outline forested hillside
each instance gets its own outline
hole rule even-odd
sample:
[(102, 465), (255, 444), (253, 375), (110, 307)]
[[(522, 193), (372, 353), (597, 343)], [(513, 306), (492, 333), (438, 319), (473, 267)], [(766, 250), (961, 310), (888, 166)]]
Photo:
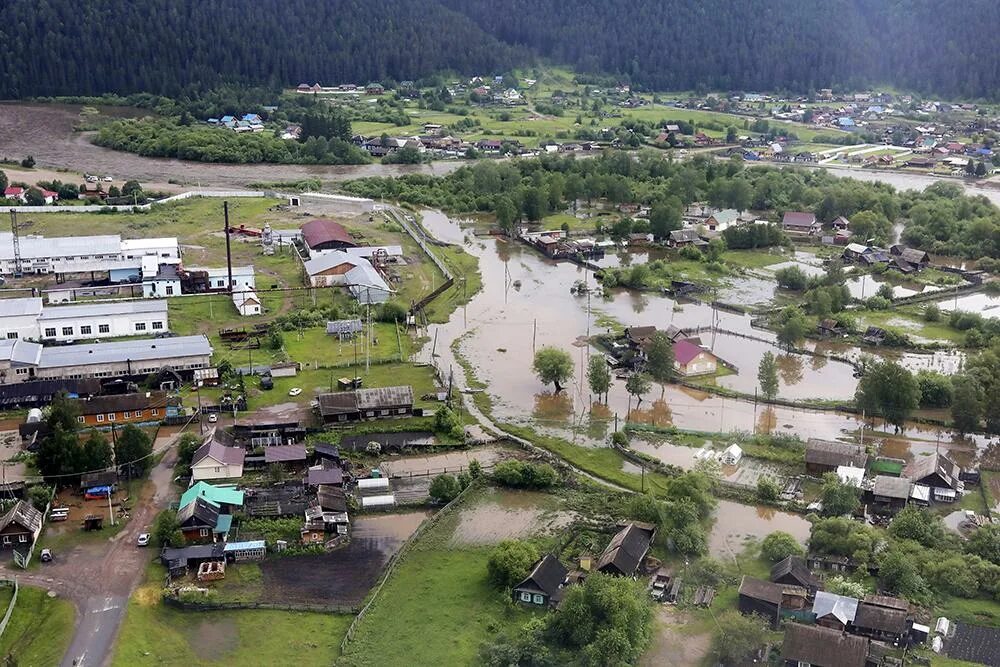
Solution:
[(794, 0), (452, 0), (204, 0), (180, 3), (170, 0), (74, 2), (67, 0), (8, 0), (3, 4), (0, 37), (5, 53), (0, 62), (0, 97), (147, 91), (171, 95), (191, 86), (210, 87), (226, 81), (294, 85), (304, 81), (329, 83), (414, 78), (447, 69), (465, 73), (498, 73), (541, 57), (588, 72), (609, 74), (647, 88), (682, 89), (806, 90), (834, 86), (856, 88), (880, 83), (944, 96), (995, 97), (1000, 89), (1000, 60), (994, 56), (1000, 41), (1000, 4), (992, 0), (828, 0), (819, 3)]

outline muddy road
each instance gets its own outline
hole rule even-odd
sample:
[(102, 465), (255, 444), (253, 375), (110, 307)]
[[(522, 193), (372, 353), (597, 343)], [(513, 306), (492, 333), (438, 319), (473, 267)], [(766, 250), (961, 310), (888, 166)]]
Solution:
[[(75, 132), (72, 127), (79, 114), (81, 105), (0, 103), (0, 158), (21, 159), (27, 155), (33, 155), (39, 167), (63, 169), (79, 173), (109, 174), (118, 179), (130, 178), (144, 182), (171, 182), (176, 185), (200, 187), (236, 187), (264, 181), (286, 181), (315, 178), (330, 182), (369, 176), (395, 176), (413, 173), (443, 175), (461, 166), (461, 162), (441, 162), (428, 165), (384, 165), (376, 163), (356, 166), (211, 164), (163, 158), (150, 158), (100, 147), (90, 143), (90, 133)], [(137, 115), (133, 109), (128, 114), (121, 110), (118, 115)]]

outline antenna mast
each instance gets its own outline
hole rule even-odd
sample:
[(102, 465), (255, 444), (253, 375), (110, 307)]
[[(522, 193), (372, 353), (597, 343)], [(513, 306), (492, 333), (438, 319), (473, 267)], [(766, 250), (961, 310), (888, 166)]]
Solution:
[(19, 236), (16, 215), (16, 210), (12, 208), (10, 211), (12, 236), (12, 241), (14, 265), (14, 277), (19, 278), (23, 276), (22, 264), (19, 241)]

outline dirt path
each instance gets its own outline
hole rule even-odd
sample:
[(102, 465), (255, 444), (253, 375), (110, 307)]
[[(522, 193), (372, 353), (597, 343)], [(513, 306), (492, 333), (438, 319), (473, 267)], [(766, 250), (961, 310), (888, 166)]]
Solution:
[(155, 555), (152, 551), (135, 547), (137, 534), (148, 530), (157, 513), (169, 504), (175, 493), (171, 485), (176, 454), (170, 441), (164, 458), (150, 472), (150, 479), (133, 509), (132, 518), (124, 529), (106, 542), (80, 545), (63, 554), (57, 554), (53, 563), (43, 565), (37, 572), (25, 573), (6, 565), (0, 568), (5, 574), (17, 576), (20, 582), (52, 590), (72, 601), (76, 607), (77, 621), (74, 637), (62, 662), (63, 667), (99, 666), (109, 663), (112, 650), (131, 593), (142, 580), (148, 560)]
[(657, 625), (651, 646), (641, 658), (638, 664), (642, 667), (696, 667), (701, 665), (710, 648), (711, 638), (710, 634), (693, 634), (684, 630), (689, 621), (686, 615), (669, 605), (661, 605), (658, 610), (656, 621)]

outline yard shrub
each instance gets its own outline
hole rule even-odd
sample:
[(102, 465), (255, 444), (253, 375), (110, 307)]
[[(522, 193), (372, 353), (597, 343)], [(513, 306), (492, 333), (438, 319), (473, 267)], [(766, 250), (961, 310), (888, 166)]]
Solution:
[(789, 556), (795, 555), (799, 556), (804, 554), (804, 550), (795, 539), (788, 533), (781, 531), (775, 531), (768, 535), (763, 541), (761, 545), (761, 555), (768, 560), (774, 562), (778, 562)]
[(462, 488), (454, 476), (446, 473), (435, 477), (430, 485), (429, 494), (432, 499), (441, 503), (447, 503), (454, 499), (461, 492)]
[(502, 590), (510, 589), (526, 577), (532, 566), (539, 559), (539, 552), (533, 544), (519, 540), (502, 540), (493, 550), (490, 554), (487, 561), (487, 573), (490, 583), (495, 587)]
[(515, 460), (508, 460), (498, 463), (494, 468), (492, 478), (496, 482), (504, 486), (515, 488), (524, 488), (539, 489), (551, 487), (558, 481), (558, 474), (550, 464), (537, 464)]

